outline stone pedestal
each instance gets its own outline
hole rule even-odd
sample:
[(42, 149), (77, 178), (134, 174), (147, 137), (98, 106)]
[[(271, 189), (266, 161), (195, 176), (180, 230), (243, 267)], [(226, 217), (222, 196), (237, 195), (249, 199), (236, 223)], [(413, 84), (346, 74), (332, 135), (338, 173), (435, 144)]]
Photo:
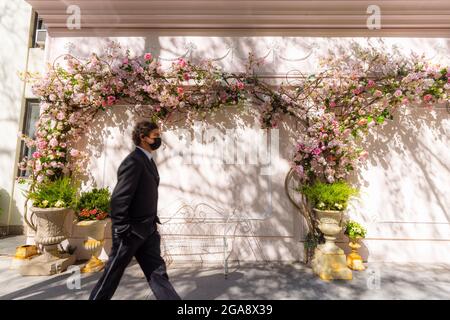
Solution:
[(316, 274), (323, 280), (335, 280), (333, 279), (352, 280), (352, 274), (351, 270), (347, 267), (345, 254), (342, 249), (338, 249), (341, 251), (330, 252), (326, 252), (323, 246), (319, 245), (315, 251), (314, 257), (312, 261), (312, 268), (315, 274)]
[(318, 246), (315, 251), (314, 257), (312, 261), (312, 270), (323, 280), (329, 280), (336, 279), (351, 280), (352, 278), (352, 271), (347, 266), (346, 256), (343, 250), (335, 245), (336, 236), (341, 230), (342, 218), (343, 214), (341, 211), (323, 210), (313, 209), (319, 222), (318, 227), (324, 235), (325, 243)]
[(64, 228), (64, 223), (68, 214), (73, 210), (69, 208), (39, 208), (33, 207), (30, 209), (36, 217), (36, 225), (33, 227), (36, 232), (35, 239), (36, 245), (43, 249), (42, 254), (29, 260), (20, 267), (19, 271), (21, 275), (51, 275), (65, 271), (69, 265), (75, 263), (76, 259), (75, 255), (71, 255), (66, 253), (60, 253), (57, 246), (68, 237)]
[(19, 271), (22, 276), (39, 276), (52, 275), (63, 272), (67, 269), (67, 267), (75, 263), (76, 259), (75, 255), (71, 255), (66, 253), (62, 254), (58, 252), (56, 246), (50, 248), (47, 246), (43, 254), (35, 257), (31, 259), (19, 267)]

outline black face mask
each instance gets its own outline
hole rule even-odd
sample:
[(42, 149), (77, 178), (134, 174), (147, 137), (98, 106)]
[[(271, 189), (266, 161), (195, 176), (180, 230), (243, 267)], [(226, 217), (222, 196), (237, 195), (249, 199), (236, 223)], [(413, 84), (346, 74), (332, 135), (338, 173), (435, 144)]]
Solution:
[(152, 150), (154, 150), (158, 149), (161, 145), (162, 142), (160, 137), (156, 138), (152, 138), (154, 139), (154, 143), (148, 145), (150, 146)]

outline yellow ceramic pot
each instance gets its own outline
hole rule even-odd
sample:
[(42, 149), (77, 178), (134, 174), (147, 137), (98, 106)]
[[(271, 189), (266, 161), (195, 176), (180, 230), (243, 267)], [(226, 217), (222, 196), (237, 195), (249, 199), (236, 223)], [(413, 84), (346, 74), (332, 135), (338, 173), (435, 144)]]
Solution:
[(90, 252), (91, 256), (90, 260), (87, 263), (80, 271), (84, 273), (96, 272), (101, 271), (104, 267), (104, 262), (98, 258), (99, 253), (100, 253), (104, 243), (104, 235), (106, 220), (85, 220), (77, 223), (77, 226), (83, 228), (86, 239), (83, 244), (85, 249)]
[(351, 248), (351, 252), (347, 257), (347, 264), (350, 269), (354, 270), (361, 271), (365, 270), (365, 266), (363, 264), (363, 260), (361, 256), (359, 255), (358, 250), (361, 246), (359, 243), (362, 238), (361, 237), (358, 237), (354, 238), (348, 238), (350, 239), (349, 246)]

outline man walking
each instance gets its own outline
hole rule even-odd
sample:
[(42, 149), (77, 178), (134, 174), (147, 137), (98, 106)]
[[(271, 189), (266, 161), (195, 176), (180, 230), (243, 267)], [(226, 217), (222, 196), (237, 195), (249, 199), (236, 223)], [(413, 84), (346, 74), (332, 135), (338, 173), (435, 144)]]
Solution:
[(179, 300), (180, 298), (169, 281), (165, 263), (161, 256), (160, 247), (160, 236), (157, 230), (157, 223), (160, 223), (157, 213), (157, 208), (159, 177), (156, 165), (153, 160), (152, 151), (158, 149), (161, 144), (160, 132), (157, 124), (147, 121), (138, 122), (133, 131), (133, 141), (137, 148), (125, 158), (118, 169), (118, 180), (113, 192), (111, 200), (112, 239), (113, 243), (109, 259), (105, 267), (103, 274), (91, 293), (89, 300), (98, 300), (111, 299), (128, 264), (135, 257), (143, 271), (156, 299), (164, 299)]

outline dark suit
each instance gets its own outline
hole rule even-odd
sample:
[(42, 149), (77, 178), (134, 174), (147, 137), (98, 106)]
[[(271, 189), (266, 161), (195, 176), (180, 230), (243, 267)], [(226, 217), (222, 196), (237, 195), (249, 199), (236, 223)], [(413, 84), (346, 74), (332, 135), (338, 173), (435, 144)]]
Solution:
[(170, 283), (166, 271), (166, 266), (160, 254), (160, 236), (157, 230), (157, 223), (160, 223), (157, 214), (157, 208), (159, 176), (155, 163), (149, 160), (145, 153), (137, 148), (125, 158), (118, 169), (118, 181), (111, 198), (111, 212), (113, 245), (102, 276), (92, 291), (89, 300), (111, 299), (127, 266), (134, 256), (142, 269), (153, 292), (157, 299), (180, 299), (178, 295)]

